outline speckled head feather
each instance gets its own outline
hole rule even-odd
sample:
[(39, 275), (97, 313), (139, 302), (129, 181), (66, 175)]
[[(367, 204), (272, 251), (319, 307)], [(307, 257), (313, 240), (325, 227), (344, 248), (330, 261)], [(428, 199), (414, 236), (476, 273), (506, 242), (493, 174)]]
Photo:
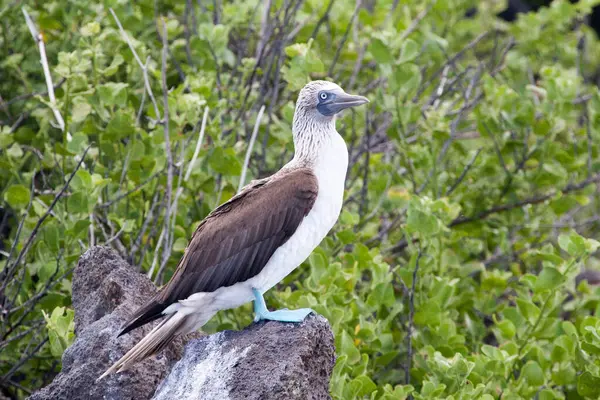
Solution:
[(328, 138), (331, 134), (336, 133), (335, 126), (335, 116), (342, 110), (370, 102), (365, 97), (347, 94), (342, 88), (333, 82), (318, 80), (309, 83), (300, 91), (296, 105), (293, 123), (293, 133), (297, 157), (310, 158), (315, 152), (315, 147)]

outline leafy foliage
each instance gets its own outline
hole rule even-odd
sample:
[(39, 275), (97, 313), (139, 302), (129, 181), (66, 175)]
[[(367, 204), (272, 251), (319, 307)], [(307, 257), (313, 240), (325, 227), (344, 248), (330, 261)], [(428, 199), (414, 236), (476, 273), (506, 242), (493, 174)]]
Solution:
[[(56, 108), (65, 120), (65, 131), (59, 130), (40, 63), (40, 53), (17, 7), (11, 3), (0, 8), (0, 180), (2, 255), (0, 261), (0, 385), (8, 395), (23, 396), (48, 382), (59, 367), (61, 353), (74, 340), (69, 277), (80, 254), (94, 244), (108, 244), (159, 284), (168, 279), (197, 223), (214, 207), (235, 194), (255, 122), (259, 132), (248, 169), (252, 179), (276, 171), (292, 154), (291, 123), (297, 91), (310, 79), (330, 79), (371, 99), (370, 108), (344, 114), (337, 127), (349, 144), (350, 162), (345, 205), (338, 225), (305, 264), (267, 295), (271, 307), (311, 307), (328, 318), (335, 333), (338, 357), (331, 385), (333, 398), (413, 399), (551, 399), (600, 397), (600, 294), (598, 272), (599, 181), (600, 93), (596, 85), (600, 48), (596, 35), (581, 22), (598, 0), (557, 1), (508, 25), (495, 17), (501, 4), (468, 0), (434, 1), (375, 1), (359, 6), (348, 0), (185, 2), (144, 0), (136, 2), (42, 2), (27, 7), (43, 37), (56, 93)], [(249, 305), (217, 315), (205, 328), (209, 331), (244, 327), (252, 321)], [(126, 41), (108, 7), (112, 7), (127, 35)], [(479, 10), (472, 18), (465, 15), (475, 5)], [(258, 121), (258, 110), (265, 105), (265, 117)]]

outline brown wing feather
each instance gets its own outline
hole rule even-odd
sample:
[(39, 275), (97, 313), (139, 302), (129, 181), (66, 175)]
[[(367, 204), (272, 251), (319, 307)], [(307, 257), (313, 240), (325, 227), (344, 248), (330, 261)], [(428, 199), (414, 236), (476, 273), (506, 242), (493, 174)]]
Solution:
[(123, 334), (162, 316), (162, 312), (170, 305), (195, 293), (202, 292), (211, 292), (217, 289), (250, 279), (261, 271), (276, 250), (292, 236), (303, 219), (313, 207), (317, 195), (318, 185), (316, 178), (310, 169), (304, 168), (276, 175), (270, 179), (259, 181), (213, 211), (197, 228), (172, 278), (162, 290), (143, 307), (138, 310), (120, 334)]

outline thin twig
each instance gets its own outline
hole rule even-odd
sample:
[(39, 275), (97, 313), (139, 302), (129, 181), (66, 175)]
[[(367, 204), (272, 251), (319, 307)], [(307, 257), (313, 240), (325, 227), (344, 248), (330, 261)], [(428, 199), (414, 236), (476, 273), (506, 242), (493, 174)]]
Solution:
[[(508, 211), (528, 205), (532, 205), (542, 203), (554, 197), (559, 192), (566, 194), (583, 189), (591, 184), (600, 182), (600, 173), (599, 173), (581, 182), (574, 184), (570, 184), (558, 191), (553, 191), (545, 195), (535, 196), (518, 202), (496, 206), (478, 213), (469, 217), (461, 216), (454, 219), (448, 226), (449, 228), (460, 225), (486, 219), (487, 217), (491, 215)], [(405, 249), (408, 245), (408, 241), (404, 238), (391, 247), (383, 251), (387, 253), (397, 253)]]
[(147, 56), (146, 63), (142, 63), (129, 37), (125, 31), (120, 21), (111, 7), (109, 10), (113, 16), (119, 28), (121, 34), (127, 43), (143, 73), (144, 83), (147, 92), (150, 97), (154, 107), (157, 120), (160, 121), (162, 120), (158, 106), (155, 98), (153, 94), (152, 89), (149, 82), (148, 71), (147, 66), (151, 56)]
[(259, 40), (256, 49), (256, 58), (258, 58), (262, 52), (268, 38), (269, 37), (265, 34), (270, 31), (269, 26), (269, 15), (271, 8), (272, 4), (272, 0), (266, 0), (262, 2), (263, 4), (263, 11), (261, 17), (261, 25), (259, 34), (258, 38)]
[[(427, 15), (432, 8), (436, 4), (437, 0), (435, 0), (424, 9), (420, 12), (417, 15), (412, 21), (408, 28), (400, 34), (400, 41), (404, 41), (407, 37), (415, 31), (419, 24)], [(390, 13), (387, 17), (389, 18), (393, 15)]]
[(17, 371), (29, 360), (31, 359), (33, 355), (37, 353), (49, 340), (49, 337), (45, 337), (31, 352), (22, 356), (18, 363), (15, 364), (2, 378), (2, 380), (7, 380)]
[[(141, 118), (145, 104), (146, 101), (147, 91), (145, 88), (142, 94), (142, 97), (138, 111), (136, 118), (136, 126), (140, 126)], [(149, 57), (148, 57), (145, 64), (144, 63), (144, 68), (147, 68)]]
[(191, 174), (203, 142), (209, 109), (208, 105), (204, 111), (201, 127), (198, 140), (196, 146), (193, 156), (188, 166), (188, 168), (184, 177), (184, 181), (188, 181)]
[[(146, 276), (151, 280), (158, 261), (158, 257), (162, 244), (165, 233), (165, 231), (164, 226), (159, 236), (156, 247), (154, 253), (153, 261), (149, 270)], [(157, 275), (157, 280), (158, 278), (158, 273)]]
[(359, 10), (360, 10), (362, 1), (358, 0), (356, 4), (354, 11), (349, 22), (339, 45), (337, 46), (335, 54), (329, 69), (328, 71), (328, 75), (331, 76), (334, 68), (336, 64), (347, 39), (350, 31), (353, 25)]
[[(49, 102), (60, 129), (64, 132), (65, 128), (65, 122), (56, 104), (56, 100), (54, 92), (54, 88), (45, 50), (45, 45), (42, 34), (39, 33), (34, 23), (24, 7), (22, 9), (27, 25), (34, 40), (37, 44), (39, 48), (40, 56), (46, 82), (48, 90)], [(67, 140), (71, 136), (67, 133)]]
[[(42, 92), (34, 92), (21, 95), (15, 97), (5, 102), (0, 102), (1, 106), (4, 107), (10, 106), (12, 104), (20, 101), (27, 100), (33, 97), (38, 96), (45, 96), (50, 94), (47, 90)], [(53, 89), (58, 89), (66, 82), (66, 78), (61, 78), (55, 85), (54, 83)]]
[(133, 244), (130, 251), (130, 255), (131, 265), (135, 264), (135, 257), (150, 222), (150, 220), (154, 219), (154, 212), (156, 207), (159, 203), (159, 199), (160, 191), (155, 191), (147, 214), (144, 219), (143, 223)]
[(123, 224), (117, 233), (112, 236), (105, 241), (104, 245), (108, 246), (111, 243), (119, 238), (122, 233), (123, 233), (125, 228), (125, 224)]
[(250, 158), (252, 151), (256, 138), (262, 117), (266, 106), (262, 105), (257, 116), (252, 134), (245, 157), (245, 158), (241, 174), (237, 192), (239, 193), (245, 185), (246, 175)]
[(332, 8), (333, 4), (335, 0), (330, 0), (328, 4), (325, 12), (322, 16), (318, 21), (311, 35), (311, 38), (316, 38), (322, 24), (329, 18), (329, 14)]
[[(167, 158), (167, 176), (165, 200), (166, 207), (165, 211), (164, 222), (166, 231), (164, 237), (165, 243), (169, 243), (169, 236), (170, 234), (169, 227), (171, 208), (171, 203), (174, 168), (170, 144), (169, 123), (169, 107), (168, 102), (167, 73), (168, 41), (166, 23), (163, 17), (162, 21), (163, 25), (162, 44), (163, 44), (161, 69), (162, 81), (164, 121), (164, 130), (165, 150)], [(163, 254), (161, 265), (161, 270), (166, 264), (171, 252), (167, 245)]]
[(371, 153), (370, 149), (368, 145), (370, 138), (370, 113), (368, 108), (365, 117), (365, 140), (367, 144), (367, 149), (365, 152), (365, 157), (363, 178), (361, 190), (361, 200), (359, 206), (359, 219), (363, 222), (366, 210), (368, 206), (368, 194), (369, 172), (370, 157)]
[(412, 337), (414, 322), (414, 297), (419, 267), (419, 263), (422, 253), (420, 249), (416, 259), (414, 271), (413, 271), (411, 288), (409, 298), (409, 321), (407, 332), (407, 355), (405, 371), (405, 383), (406, 385), (410, 384), (410, 372), (412, 361)]
[(98, 207), (102, 208), (106, 208), (119, 201), (127, 197), (133, 193), (136, 192), (151, 181), (161, 175), (165, 171), (160, 170), (149, 177), (132, 189), (124, 193), (118, 195), (113, 199), (101, 204), (98, 204)]
[(90, 223), (89, 228), (89, 233), (90, 239), (89, 246), (90, 248), (94, 246), (95, 246), (95, 236), (93, 218), (94, 220), (94, 214), (92, 211), (89, 216)]
[[(75, 175), (81, 166), (91, 146), (90, 144), (84, 151), (76, 167), (70, 175), (66, 183), (57, 194), (54, 198), (48, 209), (38, 220), (26, 242), (14, 263), (13, 266), (18, 266), (28, 251), (41, 226), (47, 217), (49, 216), (63, 194), (66, 191)], [(3, 293), (8, 283), (7, 281), (0, 290), (0, 293)], [(5, 266), (8, 268), (8, 265)]]
[(451, 227), (467, 223), (485, 219), (489, 216), (493, 214), (499, 213), (528, 205), (537, 204), (544, 202), (555, 196), (558, 192), (562, 192), (562, 194), (567, 194), (571, 192), (580, 190), (591, 184), (600, 182), (600, 173), (599, 173), (577, 184), (571, 184), (558, 191), (553, 191), (547, 194), (529, 198), (513, 203), (496, 206), (478, 213), (474, 216), (468, 217), (461, 216), (453, 220), (448, 226)]
[(482, 150), (482, 148), (479, 148), (476, 152), (475, 154), (469, 162), (465, 167), (459, 177), (450, 188), (446, 191), (446, 196), (449, 196), (460, 184), (464, 179), (466, 175), (472, 166), (475, 162)]

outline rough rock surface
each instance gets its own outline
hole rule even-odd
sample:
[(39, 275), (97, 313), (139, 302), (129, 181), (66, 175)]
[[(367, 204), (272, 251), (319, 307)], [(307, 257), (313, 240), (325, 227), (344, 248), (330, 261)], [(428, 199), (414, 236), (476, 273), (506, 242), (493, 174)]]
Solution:
[(31, 400), (50, 400), (105, 399), (110, 400), (149, 399), (174, 362), (182, 355), (183, 339), (177, 340), (157, 356), (144, 361), (125, 373), (110, 376), (97, 383), (95, 381), (111, 364), (117, 360), (149, 331), (153, 325), (149, 324), (117, 339), (116, 335), (133, 311), (156, 292), (156, 288), (146, 276), (136, 272), (110, 248), (97, 246), (92, 248), (82, 255), (73, 275), (72, 292), (73, 305), (75, 312), (75, 325), (76, 339), (73, 345), (66, 350), (62, 359), (62, 370), (49, 385), (30, 396)]
[[(323, 317), (311, 315), (301, 324), (270, 322), (254, 324), (240, 332), (228, 331), (202, 338), (195, 334), (177, 339), (157, 356), (143, 361), (124, 373), (110, 375), (96, 384), (97, 378), (145, 335), (155, 325), (149, 324), (119, 338), (115, 337), (132, 312), (156, 292), (156, 288), (146, 276), (136, 272), (110, 248), (97, 246), (83, 254), (74, 272), (72, 292), (75, 321), (76, 341), (63, 354), (61, 371), (49, 385), (32, 395), (30, 400), (144, 400), (152, 398), (164, 400), (290, 399), (328, 399), (329, 380), (335, 361), (335, 350), (333, 336), (328, 323)], [(183, 352), (183, 343), (193, 339), (185, 348), (183, 358), (175, 364)]]
[(184, 356), (173, 368), (168, 376), (159, 387), (154, 397), (155, 400), (204, 400), (249, 399), (288, 400), (329, 399), (329, 380), (335, 361), (335, 350), (333, 336), (328, 323), (323, 317), (311, 315), (301, 324), (280, 323), (271, 321), (254, 324), (242, 331), (227, 331), (194, 340), (186, 345)]

